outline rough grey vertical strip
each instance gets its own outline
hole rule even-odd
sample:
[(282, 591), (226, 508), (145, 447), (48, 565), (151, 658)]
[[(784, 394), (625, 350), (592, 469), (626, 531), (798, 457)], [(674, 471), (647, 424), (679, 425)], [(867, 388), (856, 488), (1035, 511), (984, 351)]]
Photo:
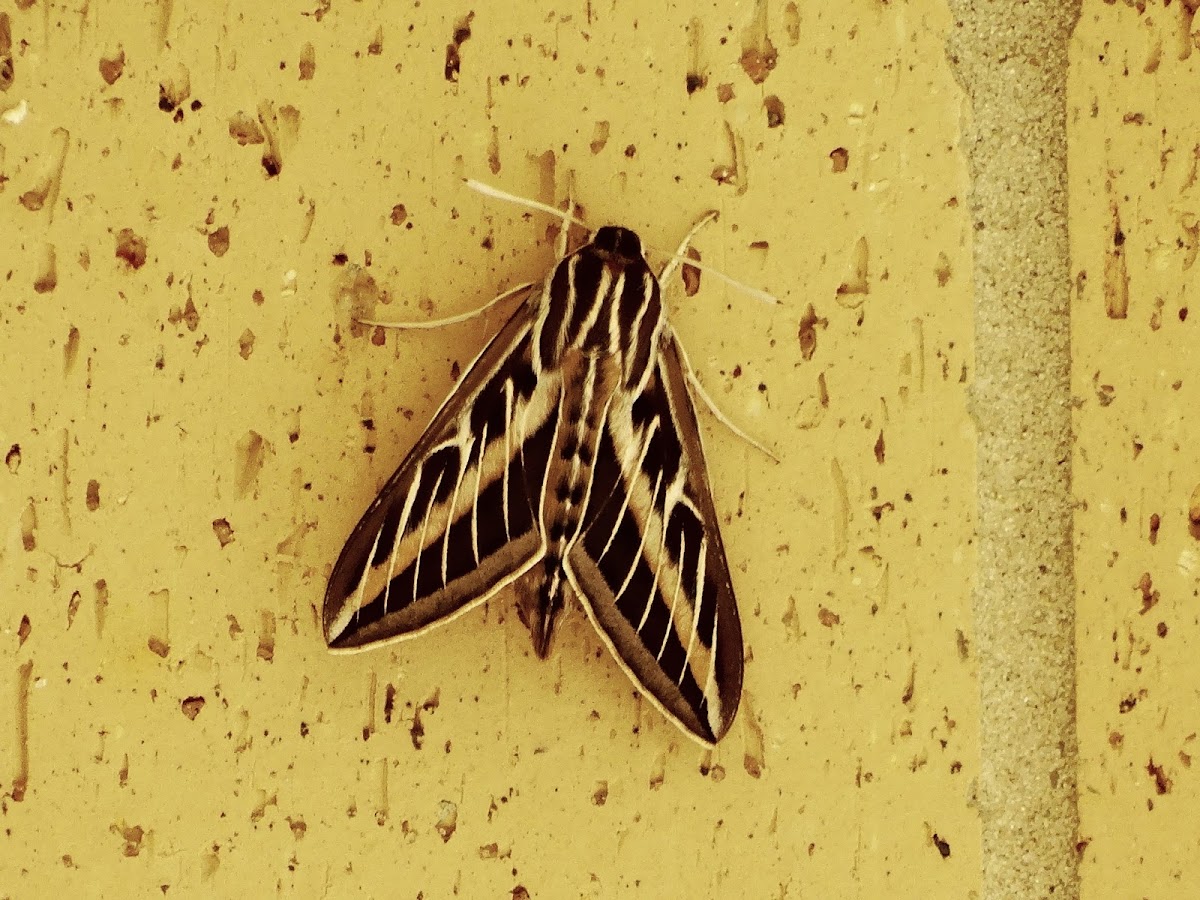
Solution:
[(982, 700), (981, 759), (978, 798), (982, 823), (983, 897), (1079, 897), (1075, 711), (1074, 584), (1072, 538), (1070, 366), (1066, 102), (1069, 38), (1079, 13), (1079, 0), (948, 0), (955, 22), (947, 52), (971, 105), (963, 141), (972, 177), (970, 209), (974, 228), (976, 363), (971, 405), (978, 432), (978, 573), (974, 600)]

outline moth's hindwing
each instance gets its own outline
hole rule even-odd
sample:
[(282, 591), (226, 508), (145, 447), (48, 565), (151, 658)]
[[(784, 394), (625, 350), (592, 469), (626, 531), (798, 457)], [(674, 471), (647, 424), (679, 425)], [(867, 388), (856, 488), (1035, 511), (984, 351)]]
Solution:
[(591, 503), (586, 514), (582, 539), (575, 544), (565, 563), (574, 588), (614, 655), (624, 664), (632, 678), (667, 716), (705, 743), (716, 743), (733, 723), (740, 697), (743, 668), (743, 645), (737, 608), (709, 485), (699, 430), (675, 341), (667, 329), (662, 336), (653, 375), (639, 394), (619, 394), (611, 404), (598, 449)]

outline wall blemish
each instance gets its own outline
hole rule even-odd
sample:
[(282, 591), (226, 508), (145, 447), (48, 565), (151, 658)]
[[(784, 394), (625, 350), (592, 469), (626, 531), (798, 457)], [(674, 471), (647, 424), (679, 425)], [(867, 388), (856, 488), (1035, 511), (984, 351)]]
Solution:
[(269, 663), (273, 661), (275, 652), (276, 632), (277, 625), (275, 613), (270, 610), (261, 610), (259, 637), (256, 652), (257, 658)]
[(244, 497), (251, 493), (264, 463), (267, 448), (264, 438), (256, 431), (250, 430), (238, 441), (235, 458), (235, 483), (238, 496)]
[(851, 251), (843, 281), (837, 286), (836, 295), (840, 306), (853, 309), (861, 306), (870, 289), (868, 268), (869, 262), (869, 250), (866, 236), (860, 236)]
[(100, 56), (98, 62), (98, 71), (101, 78), (107, 85), (112, 86), (122, 76), (126, 60), (124, 49), (119, 44), (115, 51), (108, 52)]
[(766, 113), (767, 128), (777, 128), (783, 125), (785, 121), (785, 108), (783, 103), (778, 96), (770, 95), (764, 99), (763, 105)]
[(81, 604), (82, 598), (80, 591), (74, 590), (71, 594), (68, 602), (66, 618), (66, 627), (69, 631), (74, 622), (77, 613)]
[(777, 64), (778, 54), (769, 36), (768, 0), (756, 0), (754, 17), (751, 22), (742, 32), (742, 53), (739, 61), (744, 72), (755, 85), (763, 83)]
[(56, 289), (58, 282), (57, 257), (54, 244), (47, 243), (43, 245), (41, 257), (33, 283), (34, 291), (39, 294), (51, 293)]
[(52, 222), (61, 186), (70, 136), (66, 129), (59, 127), (51, 132), (51, 145), (48, 156), (42, 165), (42, 172), (35, 185), (20, 195), (19, 202), (29, 211), (47, 210), (50, 222)]
[(610, 125), (606, 119), (595, 123), (593, 127), (593, 134), (589, 144), (589, 149), (593, 155), (600, 153), (606, 145), (609, 139)]
[(30, 498), (21, 517), (21, 533), (23, 549), (27, 552), (32, 552), (37, 546), (38, 517), (35, 502)]
[(109, 589), (105, 579), (98, 579), (94, 584), (94, 605), (95, 631), (97, 638), (103, 638), (107, 610), (109, 603)]
[(147, 256), (147, 243), (145, 238), (138, 235), (130, 228), (122, 228), (117, 232), (115, 240), (115, 257), (123, 261), (128, 271), (134, 271), (141, 268), (146, 262)]
[(69, 328), (67, 339), (64, 344), (64, 359), (63, 363), (64, 375), (69, 375), (72, 371), (76, 362), (80, 341), (80, 332), (74, 325)]
[(687, 30), (689, 46), (689, 66), (685, 81), (686, 92), (690, 95), (706, 87), (708, 82), (707, 67), (702, 57), (703, 25), (699, 18), (693, 17), (687, 25)]
[(447, 44), (445, 54), (444, 77), (447, 82), (457, 84), (460, 76), (462, 63), (461, 52), (462, 45), (471, 37), (471, 23), (474, 17), (474, 12), (472, 11), (459, 21), (453, 32), (451, 41)]
[(1115, 202), (1111, 205), (1111, 222), (1110, 226), (1111, 246), (1105, 258), (1104, 275), (1104, 295), (1107, 316), (1111, 319), (1125, 319), (1128, 313), (1129, 301), (1129, 278), (1125, 257), (1125, 249), (1126, 235), (1122, 227), (1118, 208)]
[(299, 76), (299, 80), (304, 81), (312, 80), (316, 70), (316, 57), (315, 50), (311, 42), (305, 42), (300, 51), (298, 67)]
[(16, 754), (15, 765), (11, 783), (8, 793), (14, 802), (22, 802), (25, 798), (29, 782), (30, 770), (29, 747), (29, 701), (32, 684), (33, 660), (28, 660), (18, 667), (14, 687), (16, 694), (14, 708), (16, 739)]
[(11, 20), (7, 12), (0, 12), (0, 91), (7, 92), (15, 82), (15, 64), (12, 52)]

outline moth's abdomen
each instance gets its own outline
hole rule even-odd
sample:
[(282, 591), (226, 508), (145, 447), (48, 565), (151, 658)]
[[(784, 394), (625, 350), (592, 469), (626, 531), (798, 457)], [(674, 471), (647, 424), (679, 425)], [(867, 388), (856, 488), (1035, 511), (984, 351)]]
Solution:
[(611, 356), (588, 354), (573, 348), (567, 351), (562, 363), (563, 381), (570, 386), (562, 395), (555, 438), (547, 468), (541, 508), (541, 526), (546, 544), (545, 554), (538, 565), (536, 612), (529, 623), (536, 653), (543, 658), (548, 654), (557, 616), (565, 605), (569, 582), (562, 563), (579, 537), (590, 498), (598, 447), (607, 410), (618, 382), (615, 360)]

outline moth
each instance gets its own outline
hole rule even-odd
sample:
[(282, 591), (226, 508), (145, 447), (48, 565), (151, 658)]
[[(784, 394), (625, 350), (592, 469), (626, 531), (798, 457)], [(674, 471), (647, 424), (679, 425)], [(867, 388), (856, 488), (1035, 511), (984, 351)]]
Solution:
[(688, 240), (659, 276), (649, 267), (638, 234), (624, 227), (601, 226), (586, 244), (567, 254), (565, 217), (558, 262), (541, 284), (521, 286), (525, 297), (505, 324), (467, 368), (425, 431), (354, 528), (331, 573), (323, 606), (324, 631), (330, 649), (344, 651), (411, 637), (463, 614), (515, 582), (524, 593), (534, 651), (546, 658), (559, 616), (574, 597), (634, 684), (663, 714), (701, 744), (712, 746), (728, 732), (738, 708), (743, 676), (742, 633), (689, 386), (690, 369), (663, 312), (663, 285), (677, 266)]

